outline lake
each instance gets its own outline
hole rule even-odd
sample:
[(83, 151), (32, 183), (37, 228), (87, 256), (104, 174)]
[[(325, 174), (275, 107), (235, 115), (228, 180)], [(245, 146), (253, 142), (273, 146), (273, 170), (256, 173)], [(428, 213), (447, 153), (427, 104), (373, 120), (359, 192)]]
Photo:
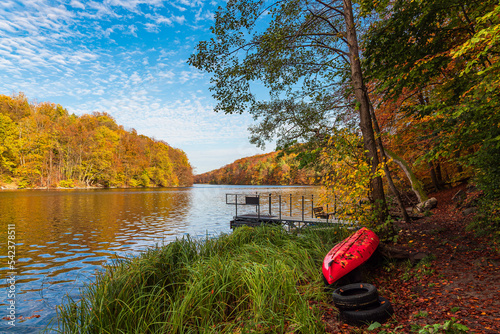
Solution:
[[(56, 314), (56, 308), (69, 296), (77, 300), (80, 288), (94, 279), (95, 272), (114, 259), (133, 256), (150, 247), (171, 241), (188, 234), (198, 238), (213, 237), (223, 233), (230, 233), (229, 223), (235, 213), (234, 205), (226, 205), (226, 194), (262, 195), (261, 213), (268, 213), (268, 195), (272, 194), (272, 212), (276, 212), (278, 195), (282, 195), (282, 211), (289, 213), (289, 194), (293, 195), (292, 200), (293, 214), (301, 214), (301, 196), (305, 196), (306, 212), (310, 215), (312, 195), (317, 202), (319, 191), (318, 187), (268, 186), (236, 186), (196, 185), (187, 188), (56, 190), (32, 190), (0, 191), (0, 254), (1, 262), (0, 333), (35, 333), (45, 328)], [(15, 327), (10, 326), (8, 317), (11, 307), (11, 300), (15, 301)], [(238, 206), (238, 213), (255, 213), (255, 206)], [(15, 262), (13, 269), (8, 267), (13, 258)], [(9, 250), (16, 252), (9, 259)], [(15, 294), (15, 299), (9, 297), (8, 293)], [(16, 282), (8, 279), (12, 275)], [(234, 201), (234, 195), (228, 201)]]

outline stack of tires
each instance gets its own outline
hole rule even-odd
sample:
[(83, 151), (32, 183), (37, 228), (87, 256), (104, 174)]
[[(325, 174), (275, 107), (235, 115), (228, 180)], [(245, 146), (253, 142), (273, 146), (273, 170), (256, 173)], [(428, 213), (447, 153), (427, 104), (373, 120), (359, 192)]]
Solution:
[(382, 323), (388, 319), (394, 312), (391, 304), (386, 298), (378, 296), (378, 291), (374, 285), (366, 283), (356, 283), (343, 286), (337, 289), (333, 293), (333, 300), (334, 304), (340, 311), (339, 316), (340, 320), (350, 325), (358, 326), (376, 322)]

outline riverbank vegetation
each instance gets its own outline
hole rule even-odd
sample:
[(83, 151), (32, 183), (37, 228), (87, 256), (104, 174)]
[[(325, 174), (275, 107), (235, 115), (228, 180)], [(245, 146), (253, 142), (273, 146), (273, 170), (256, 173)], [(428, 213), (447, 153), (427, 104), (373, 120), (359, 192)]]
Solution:
[(184, 186), (192, 184), (192, 169), (185, 154), (182, 150), (170, 147), (167, 143), (138, 134), (134, 129), (126, 130), (121, 126), (108, 114), (96, 112), (79, 116), (71, 114), (61, 106), (50, 103), (30, 103), (22, 93), (11, 97), (0, 94), (0, 185), (11, 188), (94, 187), (119, 187)]
[(53, 324), (60, 333), (312, 333), (432, 333), (431, 329), (449, 326), (454, 333), (494, 333), (499, 323), (500, 291), (493, 291), (500, 278), (498, 247), (490, 247), (492, 235), (478, 237), (466, 227), (474, 217), (462, 213), (452, 199), (454, 193), (465, 188), (461, 186), (431, 194), (441, 203), (432, 213), (411, 223), (398, 222), (398, 247), (409, 252), (428, 254), (421, 262), (391, 259), (375, 259), (361, 270), (363, 281), (374, 284), (381, 295), (391, 301), (395, 314), (385, 323), (354, 327), (340, 321), (330, 293), (324, 290), (321, 269), (323, 258), (334, 244), (353, 233), (342, 229), (306, 230), (299, 235), (285, 232), (281, 227), (240, 227), (230, 234), (204, 240), (194, 240), (187, 237), (163, 246), (147, 250), (138, 257), (116, 262), (98, 274), (94, 282), (88, 284), (82, 291), (81, 299), (70, 300), (61, 307)]
[[(486, 217), (494, 217), (496, 231), (500, 230), (499, 220), (500, 206), (500, 73), (499, 69), (500, 31), (500, 6), (496, 0), (473, 2), (462, 0), (396, 1), (288, 1), (231, 0), (216, 13), (212, 30), (215, 37), (200, 42), (189, 60), (190, 64), (212, 76), (213, 97), (217, 100), (216, 111), (228, 113), (250, 113), (257, 123), (250, 127), (252, 142), (261, 146), (276, 139), (278, 148), (296, 153), (302, 164), (315, 167), (322, 177), (322, 183), (330, 193), (323, 201), (339, 196), (355, 202), (364, 199), (363, 204), (355, 214), (358, 221), (381, 228), (379, 232), (389, 236), (396, 231), (388, 213), (396, 211), (406, 221), (410, 220), (405, 207), (424, 201), (429, 191), (436, 191), (467, 181), (475, 183), (482, 192), (479, 204)], [(480, 229), (492, 224), (486, 219), (483, 225), (474, 225)], [(259, 94), (264, 86), (267, 94)]]
[(294, 153), (273, 152), (239, 159), (221, 168), (208, 172), (194, 176), (194, 183), (222, 184), (243, 185), (311, 185), (318, 184), (317, 174), (315, 170), (311, 168), (301, 168), (300, 161)]
[(334, 244), (347, 236), (349, 232), (338, 228), (318, 231), (311, 230), (299, 235), (288, 233), (280, 227), (265, 227), (255, 228), (241, 227), (230, 234), (204, 240), (195, 240), (185, 237), (161, 247), (148, 250), (136, 258), (116, 262), (84, 289), (80, 300), (70, 301), (59, 310), (59, 332), (64, 333), (276, 333), (323, 333), (324, 329), (319, 308), (310, 303), (326, 301), (322, 280), (321, 265), (324, 256)]

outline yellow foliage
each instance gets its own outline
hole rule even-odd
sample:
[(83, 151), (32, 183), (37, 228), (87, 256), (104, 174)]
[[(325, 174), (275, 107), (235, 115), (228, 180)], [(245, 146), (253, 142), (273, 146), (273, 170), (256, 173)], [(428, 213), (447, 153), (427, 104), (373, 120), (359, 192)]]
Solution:
[(373, 174), (370, 164), (366, 159), (361, 139), (357, 134), (345, 130), (341, 130), (329, 139), (328, 144), (321, 152), (321, 162), (330, 171), (322, 180), (322, 192), (320, 196), (320, 202), (323, 206), (327, 204), (332, 208), (336, 207), (337, 215), (340, 219), (363, 224), (369, 226), (373, 216), (373, 208), (369, 200), (370, 192), (370, 184), (374, 177), (385, 176), (384, 167), (381, 163)]

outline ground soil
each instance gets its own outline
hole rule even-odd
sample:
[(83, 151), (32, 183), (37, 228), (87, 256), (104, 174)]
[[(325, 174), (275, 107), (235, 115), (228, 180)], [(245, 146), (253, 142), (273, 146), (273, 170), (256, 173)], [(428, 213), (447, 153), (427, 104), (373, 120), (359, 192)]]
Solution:
[(378, 288), (379, 294), (389, 299), (394, 307), (394, 316), (379, 328), (368, 332), (367, 326), (361, 327), (349, 326), (338, 321), (338, 312), (334, 307), (330, 308), (323, 306), (325, 313), (323, 318), (328, 333), (377, 333), (383, 331), (387, 333), (415, 333), (425, 325), (442, 324), (453, 318), (459, 323), (469, 327), (469, 333), (500, 333), (500, 251), (487, 237), (477, 237), (473, 231), (467, 231), (466, 227), (474, 215), (464, 216), (461, 209), (451, 199), (460, 189), (464, 190), (465, 186), (460, 186), (430, 195), (438, 200), (438, 207), (431, 210), (432, 215), (418, 219), (409, 223), (396, 223), (400, 230), (398, 240), (395, 246), (412, 252), (421, 251), (431, 254), (431, 260), (413, 264), (408, 261), (385, 261), (384, 264), (371, 269), (365, 277)]

